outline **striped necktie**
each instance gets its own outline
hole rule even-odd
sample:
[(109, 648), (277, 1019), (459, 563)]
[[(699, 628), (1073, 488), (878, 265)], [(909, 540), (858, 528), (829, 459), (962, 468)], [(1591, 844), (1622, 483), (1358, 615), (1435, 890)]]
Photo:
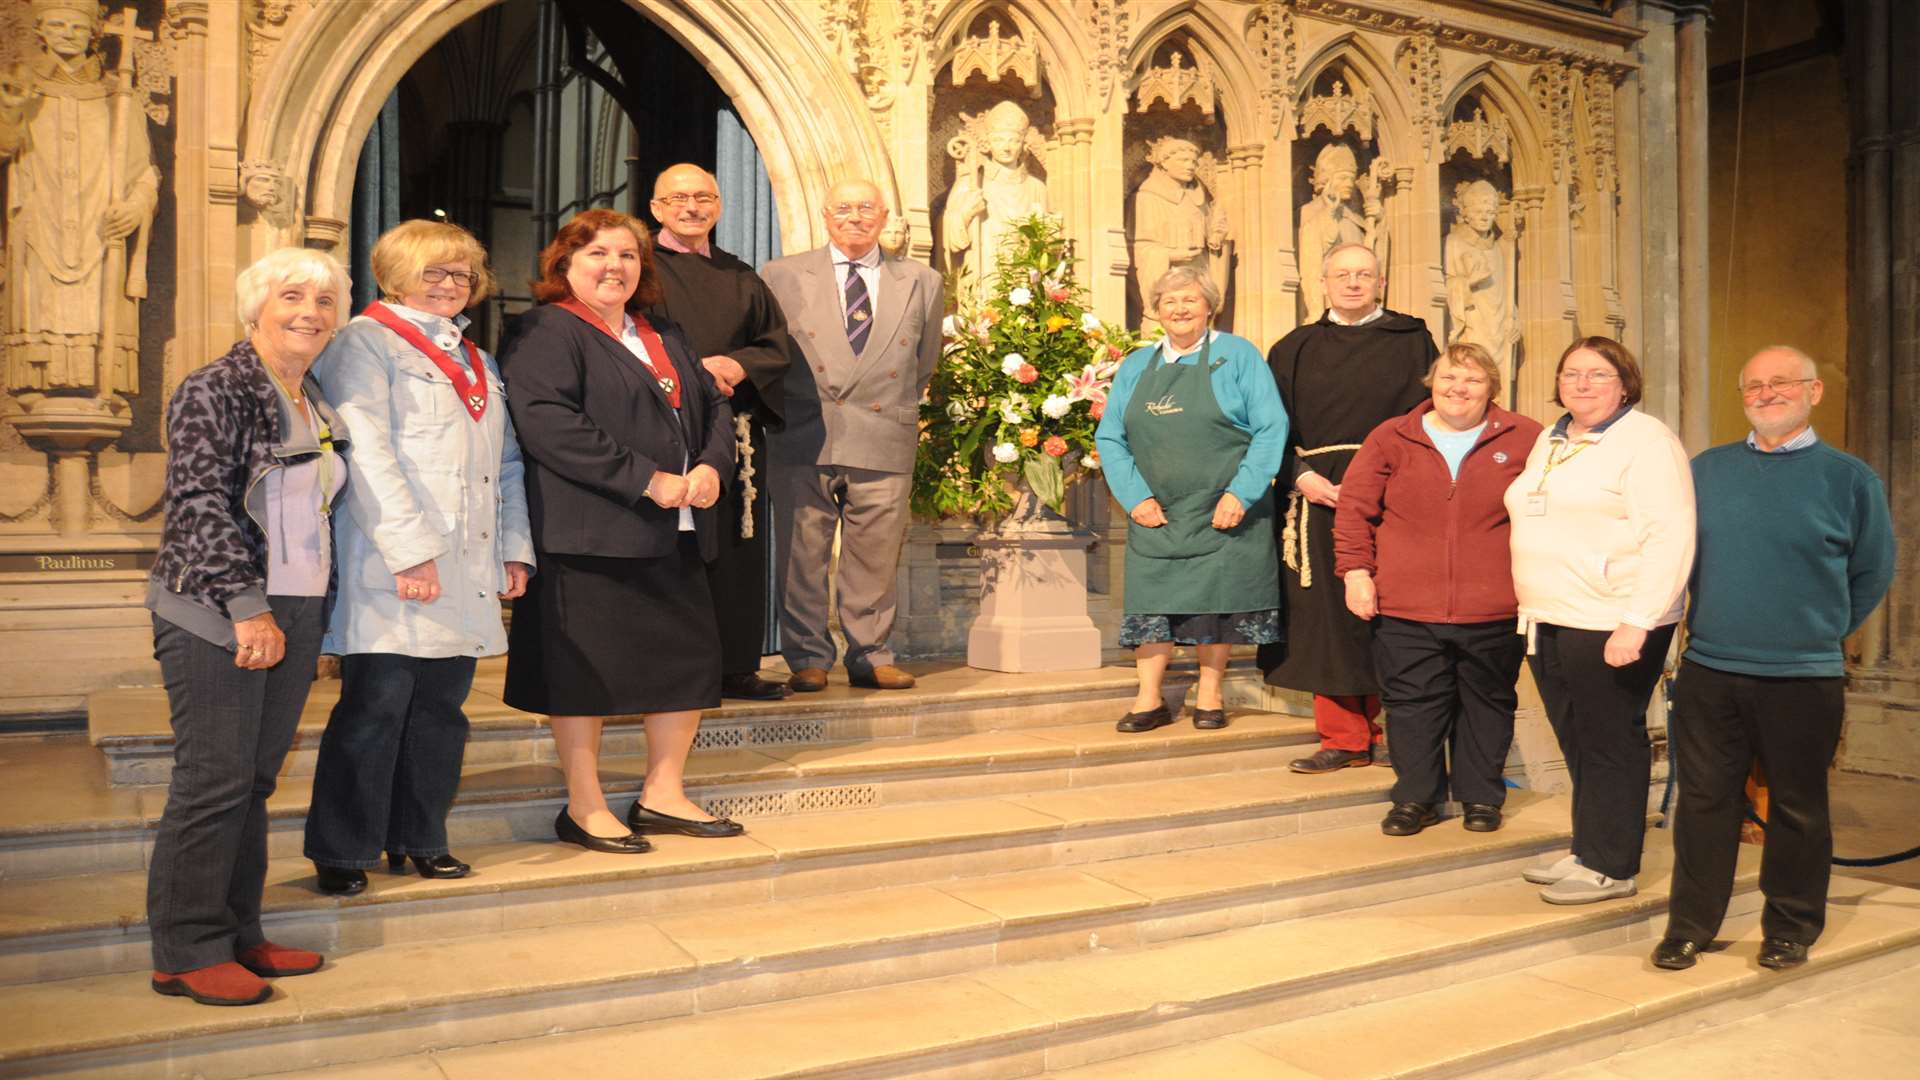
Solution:
[(848, 342), (854, 356), (861, 356), (871, 333), (872, 307), (868, 290), (857, 263), (847, 262), (848, 271), (844, 291), (845, 304), (844, 309)]

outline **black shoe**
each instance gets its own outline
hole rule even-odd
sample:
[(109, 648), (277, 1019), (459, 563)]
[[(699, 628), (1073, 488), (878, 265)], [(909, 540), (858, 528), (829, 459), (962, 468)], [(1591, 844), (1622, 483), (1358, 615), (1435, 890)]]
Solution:
[(716, 838), (742, 835), (745, 830), (740, 824), (724, 817), (709, 821), (682, 818), (649, 810), (637, 799), (627, 814), (626, 822), (635, 833), (670, 833), (699, 838)]
[(452, 879), (466, 877), (471, 871), (471, 866), (448, 854), (429, 857), (400, 855), (389, 852), (387, 856), (390, 872), (405, 875), (409, 858), (422, 878)]
[(1381, 821), (1382, 834), (1393, 836), (1409, 836), (1419, 834), (1425, 827), (1438, 823), (1439, 817), (1431, 804), (1412, 802), (1402, 802), (1394, 805)]
[(652, 850), (651, 844), (641, 836), (631, 834), (618, 837), (600, 837), (589, 833), (572, 819), (567, 809), (563, 806), (555, 820), (555, 829), (557, 840), (572, 843), (592, 851), (623, 854), (640, 854)]
[(1700, 945), (1693, 941), (1681, 938), (1669, 936), (1662, 939), (1651, 954), (1651, 960), (1655, 967), (1665, 970), (1684, 970), (1692, 967), (1696, 964), (1698, 955), (1702, 950)]
[(1229, 725), (1225, 709), (1206, 709), (1194, 708), (1192, 715), (1192, 722), (1195, 729), (1210, 730), (1223, 729)]
[(1368, 766), (1373, 764), (1370, 751), (1348, 751), (1331, 748), (1324, 748), (1309, 757), (1295, 760), (1288, 765), (1292, 772), (1307, 774), (1319, 774), (1333, 772), (1343, 768)]
[(1500, 828), (1503, 820), (1501, 807), (1489, 804), (1463, 803), (1463, 826), (1467, 831), (1482, 832), (1494, 832)]
[(1808, 960), (1808, 946), (1783, 939), (1769, 937), (1764, 939), (1758, 955), (1758, 962), (1761, 966), (1775, 970), (1783, 970), (1799, 966)]
[(763, 701), (776, 701), (784, 699), (791, 691), (783, 684), (761, 679), (756, 672), (722, 675), (721, 690), (723, 698)]
[(1139, 733), (1149, 731), (1173, 723), (1175, 717), (1164, 703), (1154, 709), (1146, 712), (1128, 712), (1116, 723), (1116, 730), (1125, 733)]
[(364, 871), (357, 869), (341, 869), (316, 864), (317, 887), (322, 893), (340, 896), (350, 896), (359, 894), (367, 888), (368, 880)]

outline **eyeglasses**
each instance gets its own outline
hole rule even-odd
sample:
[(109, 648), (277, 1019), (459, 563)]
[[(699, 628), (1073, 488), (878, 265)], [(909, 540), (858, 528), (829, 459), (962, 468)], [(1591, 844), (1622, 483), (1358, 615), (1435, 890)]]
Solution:
[(448, 270), (438, 267), (428, 267), (421, 271), (422, 281), (429, 284), (437, 284), (450, 279), (456, 284), (469, 289), (476, 287), (480, 280), (478, 272)]
[(837, 204), (829, 208), (828, 213), (835, 220), (847, 220), (855, 218), (871, 218), (882, 212), (884, 208), (872, 202), (863, 202), (858, 204), (849, 204), (845, 203)]
[(1559, 374), (1558, 381), (1565, 385), (1573, 385), (1584, 382), (1597, 387), (1610, 385), (1618, 381), (1620, 377), (1617, 373), (1605, 371), (1564, 371)]
[(1352, 271), (1330, 272), (1325, 275), (1327, 280), (1343, 284), (1351, 282), (1369, 283), (1377, 279), (1377, 271), (1368, 270), (1366, 271)]
[(1763, 391), (1768, 391), (1777, 396), (1785, 395), (1803, 385), (1817, 380), (1812, 378), (1790, 379), (1776, 377), (1765, 381), (1752, 381), (1740, 384), (1738, 388), (1743, 397), (1748, 399), (1757, 398)]
[(655, 197), (654, 201), (668, 205), (677, 209), (686, 207), (690, 204), (702, 208), (707, 208), (719, 203), (719, 196), (712, 193), (686, 193), (682, 192), (663, 196)]

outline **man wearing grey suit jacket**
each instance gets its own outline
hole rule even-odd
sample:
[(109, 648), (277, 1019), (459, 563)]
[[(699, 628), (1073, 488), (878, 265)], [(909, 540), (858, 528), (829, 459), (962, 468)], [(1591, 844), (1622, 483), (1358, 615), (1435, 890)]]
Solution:
[(851, 685), (899, 690), (914, 686), (914, 677), (896, 667), (888, 641), (896, 613), (896, 570), (905, 529), (918, 431), (918, 405), (942, 352), (943, 283), (939, 274), (921, 263), (882, 256), (877, 243), (889, 212), (875, 184), (851, 179), (831, 188), (822, 212), (830, 242), (826, 247), (767, 263), (761, 273), (785, 314), (800, 355), (788, 374), (786, 428), (770, 434), (772, 449), (781, 642), (795, 691), (822, 691), (837, 651), (828, 631), (828, 577), (835, 526), (842, 531), (836, 590)]

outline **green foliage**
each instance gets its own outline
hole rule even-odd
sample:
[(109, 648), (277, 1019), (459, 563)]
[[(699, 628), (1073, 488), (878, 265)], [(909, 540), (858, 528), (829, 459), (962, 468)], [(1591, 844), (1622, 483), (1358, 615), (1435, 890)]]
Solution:
[(1056, 511), (1062, 511), (1066, 487), (1099, 467), (1093, 437), (1118, 362), (1138, 343), (1131, 331), (1102, 322), (1086, 308), (1085, 293), (1074, 280), (1074, 258), (1056, 217), (1037, 215), (1013, 224), (994, 280), (947, 318), (945, 352), (921, 406), (921, 430), (913, 489), (913, 512), (928, 517), (966, 516), (988, 522), (1010, 511), (1021, 482)]

